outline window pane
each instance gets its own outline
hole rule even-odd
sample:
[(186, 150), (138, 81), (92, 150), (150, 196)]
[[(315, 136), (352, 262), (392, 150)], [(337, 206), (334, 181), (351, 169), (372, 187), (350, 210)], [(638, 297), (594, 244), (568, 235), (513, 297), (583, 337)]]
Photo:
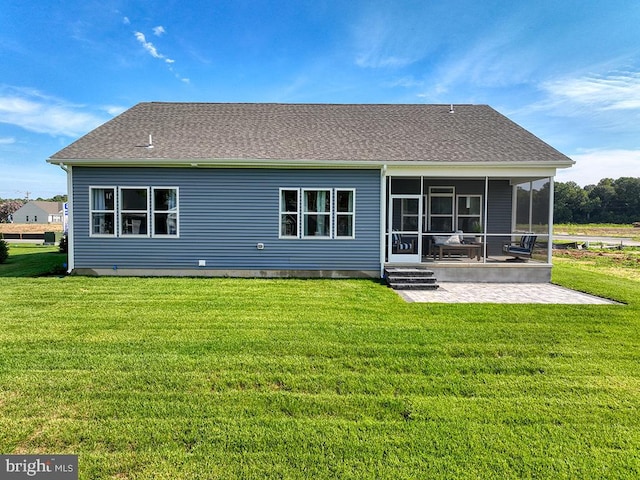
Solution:
[(121, 191), (122, 197), (122, 208), (125, 210), (147, 210), (147, 189), (127, 189), (123, 188)]
[(122, 214), (122, 235), (142, 235), (147, 233), (147, 214)]
[(466, 233), (481, 233), (481, 225), (479, 217), (458, 217), (458, 230), (461, 230)]
[(480, 215), (481, 209), (481, 198), (478, 196), (460, 196), (458, 199), (458, 214), (463, 215)]
[(107, 189), (97, 188), (92, 190), (92, 210), (114, 210), (114, 189), (111, 188)]
[(431, 214), (453, 214), (453, 197), (431, 197)]
[(171, 210), (175, 210), (177, 207), (177, 193), (176, 189), (154, 189), (154, 210), (166, 211)]
[(114, 213), (92, 213), (92, 230), (93, 234), (105, 234), (113, 235), (115, 231), (114, 226)]
[(177, 217), (175, 213), (154, 213), (154, 234), (159, 235), (177, 235)]
[(281, 198), (281, 212), (298, 212), (298, 190), (283, 190)]
[(321, 191), (304, 191), (304, 208), (305, 212), (316, 212), (320, 213), (325, 212), (330, 212), (330, 191), (323, 190)]
[(353, 191), (336, 191), (336, 212), (353, 212)]
[(304, 236), (329, 236), (330, 228), (330, 215), (316, 215), (311, 214), (305, 215), (304, 226)]
[(353, 237), (353, 215), (338, 215), (336, 219), (336, 236), (341, 237)]
[(452, 232), (453, 230), (452, 217), (431, 217), (431, 231), (436, 232)]
[(296, 237), (298, 236), (297, 215), (293, 214), (286, 214), (281, 216), (281, 236), (291, 236)]

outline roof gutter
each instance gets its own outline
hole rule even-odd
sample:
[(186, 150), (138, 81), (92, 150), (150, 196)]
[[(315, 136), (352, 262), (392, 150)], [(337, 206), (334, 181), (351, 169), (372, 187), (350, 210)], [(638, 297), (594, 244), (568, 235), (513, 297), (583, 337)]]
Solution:
[(457, 168), (474, 167), (541, 167), (564, 168), (571, 166), (576, 162), (572, 160), (564, 161), (557, 160), (545, 162), (535, 161), (521, 161), (479, 162), (469, 161), (453, 162), (447, 161), (403, 160), (399, 161), (385, 160), (349, 160), (283, 159), (210, 158), (194, 159), (146, 158), (122, 158), (118, 159), (100, 158), (74, 159), (62, 159), (50, 158), (46, 161), (51, 164), (79, 166), (158, 167), (183, 167), (206, 168), (234, 167), (255, 168), (267, 168), (271, 167), (288, 168), (304, 167), (321, 168), (373, 168), (378, 169), (386, 166), (390, 169), (397, 167), (410, 168), (439, 167)]

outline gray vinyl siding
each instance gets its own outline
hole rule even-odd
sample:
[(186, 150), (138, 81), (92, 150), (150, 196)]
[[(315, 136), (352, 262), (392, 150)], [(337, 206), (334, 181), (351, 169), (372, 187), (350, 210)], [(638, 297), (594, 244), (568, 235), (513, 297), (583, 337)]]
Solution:
[[(76, 269), (106, 268), (141, 269), (198, 269), (198, 260), (206, 260), (206, 269), (263, 270), (379, 270), (380, 215), (380, 170), (243, 169), (153, 168), (121, 168), (73, 167), (74, 260)], [(179, 238), (105, 238), (89, 236), (89, 186), (179, 187)], [(353, 188), (356, 192), (355, 219), (355, 239), (279, 239), (279, 191), (280, 187), (303, 188)], [(257, 250), (257, 243), (264, 243), (264, 250)]]
[[(510, 233), (512, 229), (512, 196), (513, 188), (509, 180), (493, 180), (489, 182), (489, 189), (487, 215), (487, 233)], [(510, 235), (502, 237), (489, 237), (487, 243), (487, 249), (488, 255), (500, 255), (502, 252), (502, 244), (510, 242)]]

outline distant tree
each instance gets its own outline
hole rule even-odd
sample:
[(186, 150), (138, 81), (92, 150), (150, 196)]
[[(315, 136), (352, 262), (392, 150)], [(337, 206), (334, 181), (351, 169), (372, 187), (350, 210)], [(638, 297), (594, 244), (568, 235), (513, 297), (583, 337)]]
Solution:
[(617, 179), (605, 178), (599, 181), (598, 185), (588, 185), (581, 189), (575, 182), (555, 182), (554, 221), (558, 223), (586, 223), (590, 222), (597, 223), (631, 223), (640, 220), (640, 178), (622, 177)]
[(53, 197), (49, 200), (51, 201), (63, 203), (68, 201), (67, 196), (68, 195), (57, 195)]
[(25, 204), (24, 202), (19, 200), (7, 200), (0, 204), (0, 223), (8, 223), (12, 214)]

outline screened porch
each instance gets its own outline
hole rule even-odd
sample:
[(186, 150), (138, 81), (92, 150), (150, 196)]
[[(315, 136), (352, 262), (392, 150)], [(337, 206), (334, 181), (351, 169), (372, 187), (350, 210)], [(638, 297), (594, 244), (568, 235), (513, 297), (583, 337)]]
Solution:
[[(474, 267), (490, 265), (521, 268), (551, 264), (550, 240), (551, 236), (553, 189), (552, 177), (532, 178), (500, 177), (452, 178), (421, 176), (387, 176), (385, 180), (386, 200), (386, 231), (384, 253), (385, 264), (421, 264)], [(513, 247), (508, 252), (506, 246)]]

